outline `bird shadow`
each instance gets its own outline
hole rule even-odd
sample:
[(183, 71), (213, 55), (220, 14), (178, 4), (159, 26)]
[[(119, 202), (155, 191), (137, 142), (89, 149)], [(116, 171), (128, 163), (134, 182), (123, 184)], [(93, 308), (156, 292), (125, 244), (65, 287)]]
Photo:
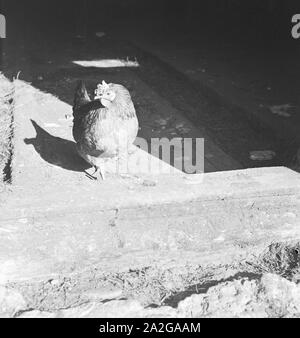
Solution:
[(75, 142), (58, 137), (52, 135), (45, 130), (41, 127), (33, 120), (30, 120), (36, 132), (36, 138), (25, 138), (23, 142), (27, 145), (32, 145), (43, 160), (53, 165), (58, 166), (64, 169), (72, 171), (83, 171), (91, 167), (88, 163), (87, 163), (78, 155)]

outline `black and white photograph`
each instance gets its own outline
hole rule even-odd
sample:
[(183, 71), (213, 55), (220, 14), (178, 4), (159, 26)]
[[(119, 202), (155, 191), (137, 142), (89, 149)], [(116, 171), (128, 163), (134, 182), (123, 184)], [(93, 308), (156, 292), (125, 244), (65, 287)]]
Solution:
[(196, 335), (219, 325), (205, 319), (300, 318), (300, 0), (0, 0), (0, 319), (73, 319), (93, 329), (97, 336), (108, 334), (130, 336), (136, 334), (187, 333)]

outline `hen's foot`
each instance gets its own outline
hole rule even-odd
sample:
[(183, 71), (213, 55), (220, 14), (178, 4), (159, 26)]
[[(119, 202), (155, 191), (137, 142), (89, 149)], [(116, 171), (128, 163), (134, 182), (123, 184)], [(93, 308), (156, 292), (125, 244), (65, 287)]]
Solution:
[(97, 180), (97, 176), (94, 175), (97, 174), (98, 170), (98, 168), (97, 167), (93, 167), (93, 168), (86, 170), (85, 171), (86, 176), (90, 179), (95, 180)]
[(98, 180), (99, 175), (102, 179), (104, 181), (106, 177), (105, 176), (105, 170), (104, 165), (100, 165), (102, 166), (96, 167), (95, 165), (94, 170), (92, 173), (88, 171), (91, 171), (91, 169), (85, 171), (87, 177), (93, 180)]

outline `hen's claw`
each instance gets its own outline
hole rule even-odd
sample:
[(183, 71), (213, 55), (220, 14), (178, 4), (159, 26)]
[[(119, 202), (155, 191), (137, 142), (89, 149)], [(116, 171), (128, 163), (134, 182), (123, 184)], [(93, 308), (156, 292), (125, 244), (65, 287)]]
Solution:
[(104, 165), (102, 165), (98, 167), (95, 166), (94, 168), (94, 172), (92, 173), (88, 172), (88, 170), (85, 170), (86, 176), (91, 179), (96, 180), (98, 180), (98, 173), (101, 175), (99, 175), (104, 182), (105, 178), (106, 180), (105, 173)]
[(88, 170), (85, 170), (86, 176), (91, 179), (93, 180), (97, 180), (97, 177), (94, 175), (97, 174), (98, 170), (98, 168), (94, 167), (94, 172), (92, 173), (88, 172)]

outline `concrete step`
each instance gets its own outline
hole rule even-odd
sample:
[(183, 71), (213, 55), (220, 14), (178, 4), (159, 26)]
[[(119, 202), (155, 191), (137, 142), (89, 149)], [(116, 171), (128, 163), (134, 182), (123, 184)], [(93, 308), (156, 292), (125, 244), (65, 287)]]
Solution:
[(105, 271), (131, 268), (142, 265), (172, 262), (187, 262), (212, 264), (221, 259), (226, 261), (267, 245), (274, 241), (297, 240), (300, 235), (299, 217), (300, 209), (300, 198), (299, 193), (300, 179), (298, 174), (285, 168), (263, 168), (230, 172), (195, 175), (191, 177), (177, 176), (151, 177), (156, 185), (150, 187), (143, 185), (142, 181), (125, 182), (120, 179), (110, 179), (104, 183), (90, 182), (77, 185), (60, 181), (44, 183), (33, 183), (32, 189), (17, 186), (13, 193), (9, 193), (1, 211), (0, 232), (1, 281), (43, 278), (57, 274), (67, 274), (95, 264)]

